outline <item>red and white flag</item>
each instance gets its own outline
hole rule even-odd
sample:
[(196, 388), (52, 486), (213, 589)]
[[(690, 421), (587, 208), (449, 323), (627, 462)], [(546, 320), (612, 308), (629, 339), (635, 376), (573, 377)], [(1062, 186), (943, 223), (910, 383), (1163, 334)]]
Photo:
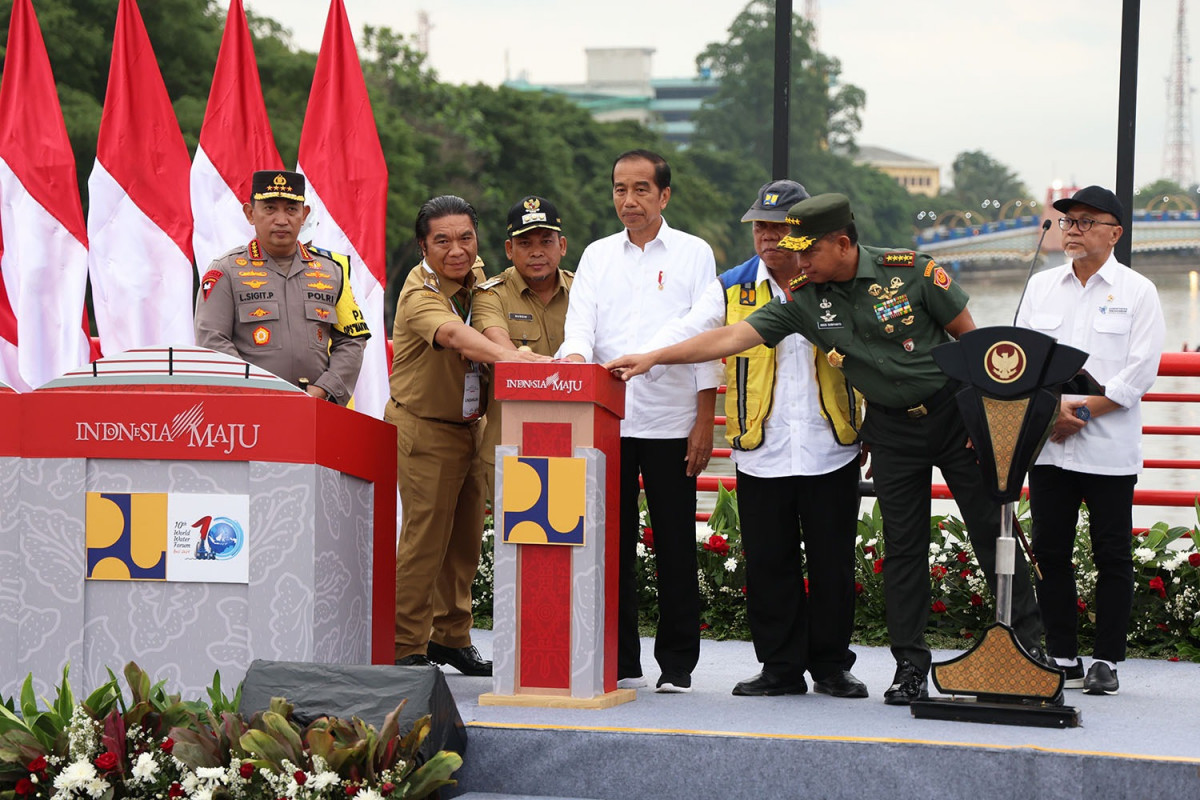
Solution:
[(89, 196), (88, 228), (93, 306), (101, 339), (109, 354), (149, 345), (193, 345), (191, 215), (188, 191), (189, 156), (136, 1), (119, 0), (108, 85), (99, 132), (96, 161), (88, 182)]
[(252, 173), (257, 170), (283, 169), (283, 162), (276, 148), (264, 102), (256, 60), (242, 0), (231, 0), (205, 116), (191, 172), (191, 199), (194, 218), (193, 244), (197, 269), (202, 274), (212, 261), (232, 248), (246, 244), (254, 237), (253, 229), (244, 216), (242, 205), (249, 200)]
[[(3, 232), (3, 251), (0, 255), (0, 270), (16, 329), (11, 340), (0, 322), (6, 356), (0, 359), (0, 378), (17, 390), (33, 389), (88, 361), (89, 343), (82, 323), (87, 275), (87, 236), (77, 182), (75, 164), (44, 43), (30, 0), (13, 0), (3, 76), (0, 82), (0, 228)], [(16, 347), (16, 371), (10, 371), (12, 348)]]
[(307, 178), (306, 203), (312, 207), (310, 232), (301, 238), (311, 238), (314, 245), (352, 257), (352, 284), (354, 293), (371, 331), (354, 397), (355, 409), (380, 418), (389, 395), (386, 350), (387, 330), (383, 317), (383, 300), (386, 277), (385, 224), (387, 196), (387, 169), (366, 87), (343, 0), (332, 0), (315, 72), (299, 146), (298, 168)]

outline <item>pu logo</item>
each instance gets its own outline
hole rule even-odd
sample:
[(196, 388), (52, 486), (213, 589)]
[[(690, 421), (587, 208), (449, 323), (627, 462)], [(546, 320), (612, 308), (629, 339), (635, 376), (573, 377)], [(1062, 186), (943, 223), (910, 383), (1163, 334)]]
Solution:
[(585, 544), (585, 529), (584, 525), (586, 460), (579, 458), (506, 456), (504, 460), (502, 509), (503, 513), (503, 541), (510, 543), (568, 545), (581, 546)]
[(90, 580), (167, 580), (167, 510), (168, 495), (164, 493), (107, 493), (87, 492), (85, 511), (86, 578)]
[(764, 194), (763, 205), (768, 208), (775, 207), (779, 201), (779, 195), (776, 193), (769, 193), (765, 195)]

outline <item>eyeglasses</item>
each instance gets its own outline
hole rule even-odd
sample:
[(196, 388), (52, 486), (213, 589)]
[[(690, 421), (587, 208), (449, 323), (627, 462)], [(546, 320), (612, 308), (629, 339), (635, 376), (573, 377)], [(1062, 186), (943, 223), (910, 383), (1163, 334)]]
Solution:
[(1077, 227), (1081, 233), (1086, 233), (1092, 228), (1094, 224), (1099, 224), (1114, 227), (1119, 227), (1119, 223), (1110, 223), (1088, 218), (1081, 218), (1077, 219), (1068, 217), (1061, 217), (1058, 221), (1059, 228), (1063, 231), (1067, 231), (1073, 226)]

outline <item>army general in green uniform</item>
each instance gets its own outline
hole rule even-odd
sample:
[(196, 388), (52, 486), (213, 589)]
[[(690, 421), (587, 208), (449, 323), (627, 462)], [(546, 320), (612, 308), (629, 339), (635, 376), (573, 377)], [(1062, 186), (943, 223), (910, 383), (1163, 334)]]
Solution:
[[(605, 365), (627, 379), (659, 363), (692, 363), (736, 353), (758, 344), (773, 346), (796, 331), (821, 348), (830, 365), (841, 369), (868, 402), (862, 437), (872, 452), (875, 488), (883, 516), (885, 552), (883, 567), (887, 628), (897, 667), (893, 683), (883, 694), (886, 704), (906, 704), (926, 696), (931, 655), (923, 637), (930, 610), (929, 546), (931, 469), (938, 466), (957, 501), (977, 557), (994, 592), (995, 544), (1000, 525), (1000, 508), (988, 494), (954, 398), (957, 387), (935, 366), (931, 349), (976, 327), (967, 308), (968, 295), (928, 256), (907, 250), (890, 250), (859, 245), (848, 198), (826, 193), (795, 204), (787, 216), (793, 233), (779, 245), (799, 252), (801, 276), (792, 282), (790, 296), (765, 306), (741, 323), (701, 334), (680, 344), (650, 353), (617, 359)], [(1043, 660), (1042, 627), (1027, 570), (1019, 553), (1013, 588), (1012, 619), (1017, 636), (1030, 653)]]
[(353, 393), (370, 333), (351, 290), (349, 264), (336, 262), (331, 254), (298, 243), (299, 231), (310, 210), (304, 203), (305, 179), (299, 173), (273, 170), (253, 173), (251, 200), (242, 207), (256, 234), (254, 241), (231, 250), (213, 262), (201, 280), (194, 316), (196, 344), (247, 361), (305, 389), (309, 394), (345, 405)]

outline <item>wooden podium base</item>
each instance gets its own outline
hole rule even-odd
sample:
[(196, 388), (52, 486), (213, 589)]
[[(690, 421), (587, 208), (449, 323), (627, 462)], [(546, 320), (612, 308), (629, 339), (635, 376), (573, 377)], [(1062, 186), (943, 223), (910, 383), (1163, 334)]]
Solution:
[(502, 695), (489, 692), (480, 695), (478, 699), (481, 706), (511, 706), (600, 709), (609, 708), (636, 700), (636, 689), (617, 689), (589, 698), (576, 698), (564, 695), (524, 694)]

